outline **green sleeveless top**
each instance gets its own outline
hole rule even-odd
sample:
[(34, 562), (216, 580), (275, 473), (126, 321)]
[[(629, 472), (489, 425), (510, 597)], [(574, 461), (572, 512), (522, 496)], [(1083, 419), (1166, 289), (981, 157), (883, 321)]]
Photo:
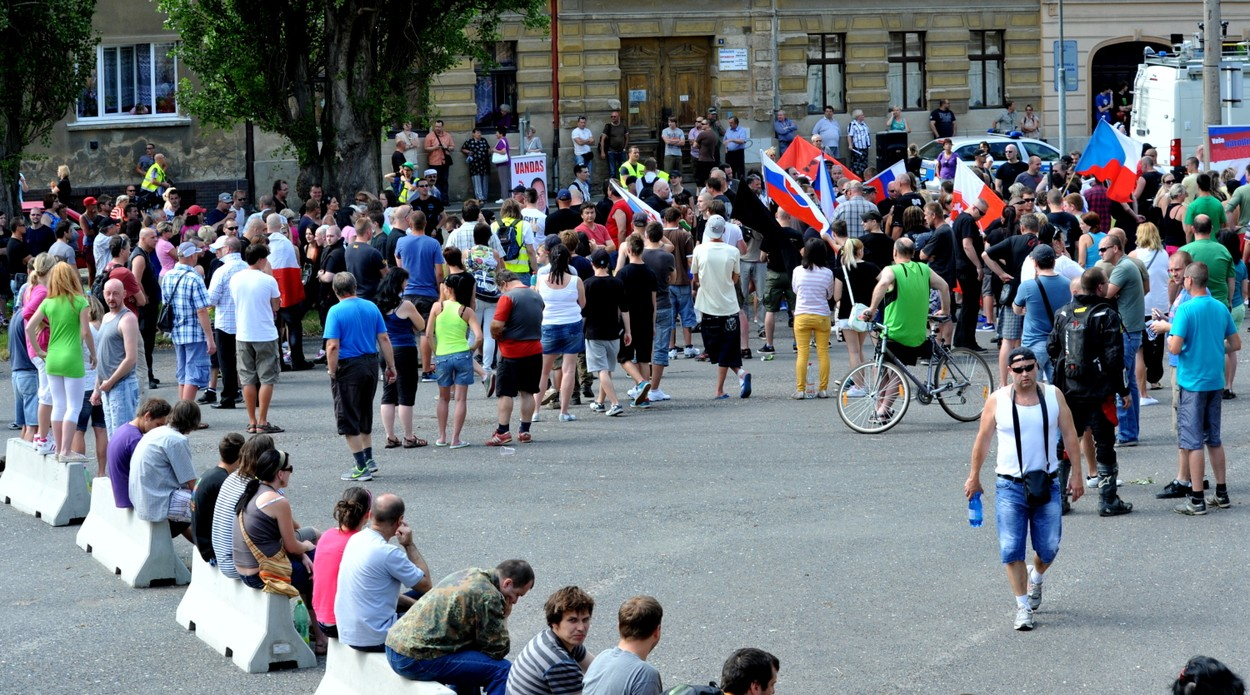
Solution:
[(929, 279), (930, 269), (927, 264), (913, 261), (891, 266), (895, 278), (896, 298), (885, 308), (884, 317), (888, 338), (905, 346), (914, 347), (921, 345), (927, 336), (927, 319), (929, 307)]
[(453, 300), (443, 301), (443, 309), (436, 319), (435, 328), (436, 345), (435, 350), (436, 357), (469, 351), (469, 345), (467, 340), (468, 324), (460, 315), (463, 308), (461, 304)]
[(80, 295), (72, 297), (61, 297), (46, 299), (39, 305), (50, 324), (50, 336), (47, 350), (46, 370), (49, 375), (73, 378), (81, 378), (85, 376), (80, 316), (82, 311), (87, 305), (87, 299)]

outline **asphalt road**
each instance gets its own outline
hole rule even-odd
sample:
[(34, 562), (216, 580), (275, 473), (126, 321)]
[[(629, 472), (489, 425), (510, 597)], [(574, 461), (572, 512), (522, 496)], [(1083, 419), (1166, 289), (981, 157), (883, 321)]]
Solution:
[[(1175, 473), (1176, 454), (1165, 405), (1143, 409), (1143, 446), (1121, 452), (1121, 477), (1130, 483), (1121, 494), (1137, 508), (1130, 516), (1101, 520), (1090, 498), (1065, 519), (1065, 538), (1032, 633), (1011, 630), (1014, 603), (1001, 568), (992, 518), (981, 529), (969, 529), (962, 492), (975, 425), (951, 421), (938, 407), (913, 405), (900, 425), (882, 436), (855, 435), (839, 421), (831, 400), (791, 401), (794, 362), (786, 334), (775, 362), (751, 362), (756, 393), (748, 400), (712, 401), (713, 367), (678, 359), (665, 375), (664, 388), (675, 400), (613, 420), (581, 409), (576, 423), (536, 423), (534, 444), (516, 446), (513, 455), (482, 446), (494, 420), (494, 403), (472, 389), (466, 436), (476, 445), (463, 450), (381, 450), (373, 490), (400, 493), (434, 576), (521, 556), (535, 565), (538, 583), (510, 618), (514, 654), (541, 628), (544, 597), (567, 583), (583, 586), (599, 603), (587, 646), (596, 652), (616, 644), (615, 610), (629, 595), (652, 594), (665, 606), (663, 638), (651, 659), (668, 685), (717, 679), (727, 653), (745, 645), (768, 649), (782, 660), (778, 693), (1163, 693), (1189, 656), (1206, 653), (1250, 674), (1245, 627), (1250, 622), (1243, 568), (1250, 528), (1245, 398), (1226, 404), (1224, 422), (1233, 508), (1196, 519), (1178, 516), (1153, 493)], [(7, 506), (0, 510), (0, 693), (302, 693), (314, 691), (323, 669), (247, 676), (176, 624), (173, 615), (184, 588), (130, 589), (73, 544), (77, 528), (52, 528)], [(297, 467), (289, 494), (301, 523), (326, 527), (350, 457), (334, 432), (327, 377), (318, 371), (282, 375), (270, 419), (289, 431), (276, 436)], [(192, 435), (199, 469), (213, 465), (218, 437), (245, 424), (244, 413), (204, 410), (212, 429)], [(424, 383), (418, 394), (418, 436), (435, 439), (434, 388)], [(161, 352), (156, 373), (172, 381), (172, 353)], [(846, 372), (845, 351), (834, 343), (834, 377)], [(11, 391), (2, 389), (0, 414), (12, 411)], [(176, 541), (184, 558), (192, 548)]]

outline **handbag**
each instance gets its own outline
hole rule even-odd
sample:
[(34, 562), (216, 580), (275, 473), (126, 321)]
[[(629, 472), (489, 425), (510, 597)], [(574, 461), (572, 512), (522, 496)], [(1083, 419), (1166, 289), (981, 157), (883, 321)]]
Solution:
[(499, 151), (494, 151), (491, 156), (492, 164), (499, 165), (506, 164), (508, 161), (508, 156), (506, 153)]
[[(172, 301), (163, 303), (157, 319), (156, 326), (159, 331), (166, 333), (171, 333), (174, 328), (175, 318), (172, 303)], [(175, 283), (171, 296), (171, 300), (175, 297), (179, 286), (183, 279), (179, 278)]]
[[(1052, 475), (1045, 469), (1024, 472), (1023, 465), (1021, 431), (1015, 395), (1015, 390), (1013, 386), (1012, 391), (1012, 412), (1017, 454), (1026, 495), (1026, 503), (1031, 507), (1038, 507), (1046, 505), (1051, 499), (1051, 487)], [(1038, 392), (1043, 422), (1043, 447), (1049, 447), (1049, 418), (1043, 389), (1039, 385)], [(1047, 452), (1047, 463), (1049, 463), (1049, 452)]]
[(849, 276), (849, 269), (843, 266), (846, 287), (852, 303), (851, 313), (849, 317), (846, 321), (845, 328), (859, 332), (867, 332), (871, 330), (871, 324), (859, 318), (870, 309), (868, 306), (857, 302), (854, 297), (852, 285)]

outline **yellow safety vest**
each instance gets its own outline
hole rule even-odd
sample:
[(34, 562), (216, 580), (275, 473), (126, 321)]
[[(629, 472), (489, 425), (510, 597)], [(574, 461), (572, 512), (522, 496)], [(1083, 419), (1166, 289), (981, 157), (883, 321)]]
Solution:
[[(502, 218), (493, 224), (494, 231), (498, 236), (502, 230), (510, 230), (516, 235), (513, 240), (519, 247), (519, 255), (514, 259), (509, 260), (505, 259), (504, 264), (506, 269), (515, 273), (529, 274), (531, 272), (528, 251), (524, 242), (524, 227), (525, 223), (524, 219)], [(505, 239), (501, 236), (500, 241), (502, 245)]]
[(142, 189), (151, 192), (157, 192), (166, 179), (166, 173), (158, 164), (154, 163), (148, 170), (141, 185)]
[(640, 179), (645, 172), (645, 166), (640, 162), (632, 164), (627, 160), (620, 168), (619, 172), (621, 184), (626, 184), (628, 176), (634, 176)]

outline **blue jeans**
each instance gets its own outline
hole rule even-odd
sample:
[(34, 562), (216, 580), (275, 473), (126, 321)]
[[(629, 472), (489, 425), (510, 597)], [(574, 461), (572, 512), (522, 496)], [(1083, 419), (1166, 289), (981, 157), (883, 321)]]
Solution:
[(1124, 363), (1127, 371), (1130, 393), (1127, 399), (1119, 398), (1117, 402), (1117, 414), (1119, 422), (1118, 441), (1137, 441), (1139, 437), (1139, 420), (1140, 398), (1137, 381), (1134, 375), (1136, 355), (1141, 346), (1142, 332), (1126, 332), (1123, 337), (1124, 353)]
[(11, 380), (15, 401), (15, 422), (21, 426), (38, 426), (38, 390), (39, 380), (37, 371), (31, 370), (12, 371)]
[(1046, 341), (1042, 341), (1037, 343), (1022, 345), (1034, 351), (1037, 365), (1041, 379), (1047, 383), (1053, 383), (1053, 365), (1046, 350)]
[(694, 308), (692, 296), (692, 286), (688, 285), (669, 285), (670, 298), (677, 318), (684, 328), (693, 328), (697, 322), (697, 318)]
[(575, 164), (584, 165), (589, 176), (593, 179), (593, 157), (589, 152), (587, 156), (579, 155), (574, 155)]
[(627, 159), (627, 153), (623, 151), (621, 152), (614, 152), (609, 150), (607, 153), (608, 177), (616, 179), (619, 177), (619, 170), (622, 165)]
[(430, 660), (416, 660), (394, 651), (391, 647), (387, 646), (386, 651), (392, 669), (399, 675), (412, 680), (433, 681), (449, 685), (462, 695), (477, 694), (479, 688), (485, 688), (488, 695), (505, 695), (511, 663), (505, 659), (494, 659), (480, 652), (471, 650), (461, 651)]
[[(1002, 564), (1024, 561), (1026, 557), (1026, 536), (1031, 537), (1033, 549), (1044, 563), (1050, 564), (1058, 554), (1061, 537), (1062, 496), (1058, 477), (1052, 482), (1050, 502), (1039, 507), (1030, 507), (1027, 503), (1023, 484), (996, 477), (995, 508)], [(1082, 474), (1074, 470), (1073, 474)]]
[(104, 411), (106, 430), (111, 438), (116, 429), (135, 418), (139, 402), (139, 389), (137, 376), (133, 373), (114, 385), (110, 391), (100, 394)]

